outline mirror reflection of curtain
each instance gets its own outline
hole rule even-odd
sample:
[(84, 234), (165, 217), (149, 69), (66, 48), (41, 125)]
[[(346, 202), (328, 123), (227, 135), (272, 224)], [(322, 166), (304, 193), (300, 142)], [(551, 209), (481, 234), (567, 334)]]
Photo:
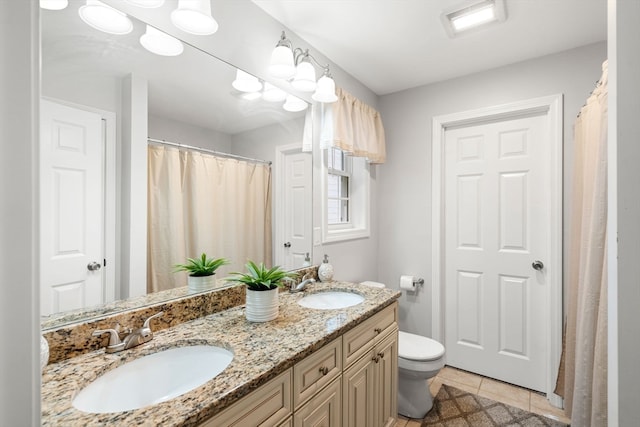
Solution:
[(567, 291), (568, 303), (565, 344), (556, 392), (565, 398), (565, 412), (571, 417), (571, 425), (601, 427), (607, 425), (607, 268), (606, 264), (607, 218), (607, 97), (607, 64), (605, 60), (602, 78), (582, 109), (574, 127), (574, 176), (572, 198), (572, 223)]
[(173, 265), (185, 262), (187, 258), (199, 257), (203, 252), (212, 258), (226, 257), (232, 263), (216, 271), (216, 278), (224, 278), (231, 271), (242, 271), (247, 259), (272, 265), (271, 232), (271, 165), (220, 157), (195, 151), (155, 145), (148, 145), (148, 293), (185, 286), (187, 281), (187, 273), (173, 273)]

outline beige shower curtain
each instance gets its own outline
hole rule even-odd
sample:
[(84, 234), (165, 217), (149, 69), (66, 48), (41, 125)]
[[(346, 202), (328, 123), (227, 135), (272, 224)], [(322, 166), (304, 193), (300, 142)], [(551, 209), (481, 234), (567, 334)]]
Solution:
[(594, 426), (602, 427), (607, 425), (607, 282), (606, 259), (607, 183), (607, 62), (603, 66), (603, 74), (597, 87), (587, 101), (575, 123), (575, 152), (571, 218), (572, 222), (568, 279), (568, 308), (565, 338), (564, 371), (564, 385), (559, 387), (557, 392), (565, 397), (565, 410), (572, 420), (572, 427)]
[(272, 265), (271, 234), (271, 165), (220, 157), (195, 151), (155, 145), (148, 145), (148, 293), (186, 285), (187, 273), (173, 273), (173, 266), (178, 263), (184, 263), (187, 257), (197, 257), (204, 252), (211, 258), (225, 257), (232, 263), (218, 270), (216, 276), (221, 279), (231, 271), (241, 271), (248, 259)]

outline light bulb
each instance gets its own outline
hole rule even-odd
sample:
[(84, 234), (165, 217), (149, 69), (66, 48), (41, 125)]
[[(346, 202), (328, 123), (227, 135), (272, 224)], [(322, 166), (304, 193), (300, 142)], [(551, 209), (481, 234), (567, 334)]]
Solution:
[(210, 0), (178, 0), (178, 8), (171, 13), (171, 21), (176, 27), (186, 32), (196, 35), (209, 35), (215, 33), (218, 29), (218, 24), (212, 16)]
[(297, 112), (305, 110), (309, 106), (306, 102), (292, 95), (288, 95), (284, 104), (283, 109), (290, 112)]
[(90, 26), (98, 30), (112, 34), (122, 35), (130, 33), (134, 27), (127, 15), (97, 0), (86, 0), (86, 4), (80, 7), (78, 12), (82, 20)]
[(143, 47), (152, 53), (163, 56), (175, 56), (179, 55), (183, 52), (184, 48), (181, 41), (151, 26), (147, 25), (145, 34), (140, 37), (140, 42)]
[(236, 77), (232, 84), (234, 88), (242, 92), (259, 92), (262, 88), (262, 83), (254, 76), (243, 71), (238, 69), (236, 73)]
[(327, 75), (323, 75), (317, 82), (317, 87), (316, 92), (312, 95), (312, 99), (318, 102), (325, 103), (331, 103), (337, 101), (337, 96), (335, 93), (335, 83), (333, 79)]
[(312, 92), (316, 89), (316, 85), (315, 70), (313, 66), (310, 62), (304, 60), (300, 62), (296, 68), (296, 73), (291, 85), (297, 90), (305, 92)]

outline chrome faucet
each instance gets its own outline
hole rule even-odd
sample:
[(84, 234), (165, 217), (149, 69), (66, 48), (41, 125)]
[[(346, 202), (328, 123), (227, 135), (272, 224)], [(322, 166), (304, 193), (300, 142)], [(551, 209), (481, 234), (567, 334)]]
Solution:
[(116, 329), (111, 329), (97, 330), (92, 333), (93, 336), (98, 336), (106, 333), (110, 334), (109, 344), (106, 348), (106, 353), (113, 353), (132, 348), (150, 341), (153, 337), (153, 333), (150, 327), (150, 321), (163, 315), (162, 311), (151, 316), (145, 320), (142, 327), (132, 331), (122, 340), (120, 340), (119, 331)]
[(291, 286), (290, 291), (291, 293), (295, 293), (304, 291), (307, 284), (314, 283), (317, 281), (312, 277), (308, 277), (307, 278), (308, 274), (304, 276), (303, 275), (303, 279), (299, 284)]

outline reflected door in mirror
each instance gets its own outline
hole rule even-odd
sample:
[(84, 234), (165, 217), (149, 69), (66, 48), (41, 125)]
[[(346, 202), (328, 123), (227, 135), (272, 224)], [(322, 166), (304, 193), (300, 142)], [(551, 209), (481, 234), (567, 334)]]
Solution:
[(42, 100), (41, 105), (40, 180), (40, 200), (41, 314), (48, 314), (91, 306), (102, 303), (104, 292), (103, 269), (99, 268), (103, 261), (103, 137), (101, 117), (97, 114)]

